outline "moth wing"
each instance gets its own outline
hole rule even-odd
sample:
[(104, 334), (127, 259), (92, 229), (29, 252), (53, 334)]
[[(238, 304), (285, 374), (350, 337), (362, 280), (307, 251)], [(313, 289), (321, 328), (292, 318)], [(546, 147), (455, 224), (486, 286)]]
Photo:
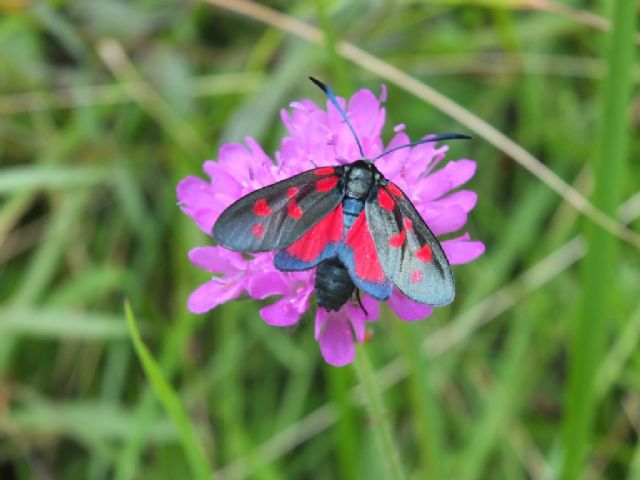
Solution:
[(344, 241), (338, 251), (338, 256), (346, 267), (355, 285), (364, 292), (379, 300), (386, 300), (392, 293), (393, 285), (385, 275), (377, 251), (364, 209), (359, 215), (347, 233)]
[(365, 210), (368, 224), (375, 243), (379, 259), (386, 276), (401, 292), (414, 301), (433, 306), (442, 306), (452, 302), (455, 295), (455, 283), (449, 262), (440, 244), (407, 196), (394, 184), (390, 182), (384, 186), (379, 186), (377, 190), (366, 203)]
[(218, 243), (230, 249), (242, 252), (259, 252), (282, 249), (295, 242), (339, 205), (343, 197), (341, 185), (341, 167), (320, 167), (297, 175), (255, 191), (239, 199), (224, 210), (214, 225), (212, 235)]
[(323, 217), (297, 240), (286, 248), (277, 252), (274, 259), (274, 264), (279, 270), (290, 271), (306, 270), (312, 268), (325, 259), (335, 257), (344, 235), (344, 226), (342, 205), (340, 202), (336, 207)]

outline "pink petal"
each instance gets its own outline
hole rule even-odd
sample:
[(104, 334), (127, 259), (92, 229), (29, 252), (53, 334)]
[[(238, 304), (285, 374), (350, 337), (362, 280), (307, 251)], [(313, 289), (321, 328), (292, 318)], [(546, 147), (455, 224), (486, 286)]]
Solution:
[(246, 177), (248, 169), (259, 165), (254, 165), (253, 158), (247, 147), (241, 144), (235, 143), (233, 144), (223, 144), (219, 150), (219, 157), (218, 162), (225, 167), (229, 173), (235, 172), (239, 174), (240, 178)]
[(371, 322), (377, 320), (379, 316), (379, 301), (376, 300), (368, 295), (365, 295), (362, 299), (362, 303), (367, 313), (365, 313), (357, 303), (350, 303), (346, 305), (346, 313), (350, 321), (356, 340), (360, 343), (364, 341), (366, 330), (366, 322)]
[(284, 327), (294, 325), (299, 321), (302, 314), (297, 307), (294, 301), (289, 297), (285, 297), (268, 306), (264, 307), (259, 311), (260, 315), (266, 323), (275, 326)]
[(436, 236), (457, 231), (465, 226), (467, 219), (467, 213), (461, 208), (456, 205), (444, 208), (433, 201), (421, 210), (424, 212), (424, 218), (427, 224)]
[(347, 319), (343, 313), (339, 312), (330, 312), (327, 318), (323, 331), (320, 333), (319, 342), (321, 352), (324, 359), (328, 364), (335, 366), (343, 366), (352, 362), (355, 356), (355, 349), (353, 335)]
[(468, 190), (459, 190), (431, 203), (436, 203), (445, 207), (456, 206), (460, 207), (467, 213), (471, 211), (475, 206), (477, 202), (477, 195), (475, 192)]
[[(401, 149), (380, 158), (376, 163), (376, 165), (384, 176), (398, 184), (402, 182), (400, 178), (403, 174), (406, 168), (406, 160), (410, 153), (410, 148)], [(409, 143), (410, 139), (405, 132), (398, 132), (392, 139), (386, 147), (384, 151)], [(398, 186), (402, 188), (402, 184)]]
[(319, 340), (325, 324), (329, 316), (329, 312), (323, 308), (318, 307), (316, 311), (316, 315), (314, 325), (314, 339)]
[[(428, 142), (411, 147), (410, 155), (408, 161), (411, 166), (412, 173), (415, 172), (416, 176), (420, 176), (434, 167), (439, 161), (443, 159), (449, 148), (446, 144), (438, 146), (438, 143)], [(425, 135), (420, 139), (425, 139), (434, 135)]]
[(221, 198), (220, 194), (216, 193), (209, 183), (197, 177), (190, 176), (186, 178), (179, 183), (177, 187), (177, 194), (181, 208), (185, 213), (193, 218), (196, 223), (205, 233), (210, 234), (214, 223), (226, 204)]
[(380, 103), (373, 93), (369, 90), (365, 89), (361, 89), (352, 96), (348, 106), (349, 118), (353, 126), (360, 138), (371, 137), (379, 137), (383, 125), (385, 120), (385, 112), (384, 108), (380, 108)]
[(444, 167), (429, 175), (420, 183), (418, 196), (424, 201), (439, 198), (451, 190), (456, 188), (465, 183), (475, 175), (476, 163), (470, 160), (449, 161)]
[(198, 287), (190, 296), (188, 300), (188, 308), (192, 313), (201, 314), (213, 309), (221, 304), (236, 298), (243, 292), (243, 285), (239, 282), (232, 282), (225, 284), (222, 279), (216, 278)]
[[(323, 122), (329, 130), (333, 132), (338, 133), (346, 126), (340, 114), (334, 105), (327, 99), (326, 104), (326, 122)], [(346, 103), (343, 97), (335, 97), (338, 103), (345, 112)]]
[(188, 255), (191, 262), (198, 267), (213, 273), (234, 274), (243, 269), (247, 262), (240, 254), (219, 246), (207, 246), (203, 247), (197, 247), (191, 250)]
[(253, 137), (248, 136), (245, 137), (245, 141), (253, 157), (252, 161), (259, 166), (265, 166), (267, 167), (273, 165), (272, 161), (266, 154), (262, 148), (258, 143)]
[(381, 104), (385, 102), (386, 102), (388, 93), (387, 88), (385, 84), (381, 84), (381, 92), (378, 100)]
[(215, 199), (215, 195), (209, 183), (198, 177), (193, 176), (189, 176), (179, 182), (177, 189), (177, 198), (184, 212), (190, 215), (195, 210), (203, 208), (209, 208), (212, 203), (217, 203)]
[(431, 314), (433, 309), (430, 306), (415, 302), (404, 295), (403, 293), (396, 289), (395, 288), (392, 294), (388, 301), (389, 306), (393, 309), (400, 319), (407, 321), (413, 321), (422, 319), (427, 317)]
[[(229, 175), (235, 178), (240, 188), (241, 196), (249, 193), (265, 185), (260, 179), (265, 175), (270, 178), (270, 174), (267, 167), (273, 164), (271, 161), (263, 162), (265, 155), (259, 153), (255, 154), (247, 146), (240, 144), (225, 144), (220, 148), (218, 161), (221, 167), (225, 169)], [(272, 179), (266, 183), (274, 183)], [(249, 141), (251, 142), (250, 136)]]
[(453, 265), (463, 264), (473, 261), (484, 253), (485, 247), (483, 243), (478, 241), (469, 241), (470, 236), (466, 233), (460, 237), (448, 240), (441, 243), (449, 262)]
[(229, 173), (229, 168), (225, 165), (221, 165), (219, 162), (210, 160), (205, 162), (204, 166), (204, 170), (211, 180), (211, 187), (218, 198), (228, 198), (230, 202), (240, 197), (241, 193), (241, 185), (237, 175), (233, 175)]
[(252, 275), (248, 280), (247, 290), (252, 298), (259, 299), (263, 299), (273, 295), (281, 295), (290, 292), (291, 288), (291, 284), (282, 272), (276, 271), (272, 271)]
[(208, 235), (211, 235), (215, 222), (222, 212), (222, 208), (218, 209), (201, 209), (196, 211), (192, 216), (193, 220), (202, 231)]
[(291, 302), (292, 308), (301, 315), (309, 310), (309, 300), (314, 291), (313, 283), (309, 283), (306, 287), (302, 288), (298, 288), (293, 294)]
[(367, 311), (367, 315), (364, 315), (364, 320), (367, 322), (373, 322), (378, 320), (380, 313), (379, 306), (381, 302), (368, 295), (364, 295), (362, 298), (362, 303)]
[(352, 305), (348, 305), (345, 313), (348, 317), (354, 336), (355, 334), (356, 341), (360, 343), (364, 341), (366, 330), (366, 322), (364, 313), (359, 306)]

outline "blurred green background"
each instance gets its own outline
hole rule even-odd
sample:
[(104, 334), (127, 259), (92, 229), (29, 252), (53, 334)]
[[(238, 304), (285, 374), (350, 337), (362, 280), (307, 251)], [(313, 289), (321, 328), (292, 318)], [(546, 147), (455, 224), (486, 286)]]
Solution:
[[(514, 160), (541, 161), (606, 214), (638, 227), (638, 131), (640, 119), (635, 24), (637, 5), (633, 0), (375, 1), (164, 1), (54, 1), (2, 0), (0, 14), (0, 479), (169, 479), (182, 478), (265, 479), (394, 478), (467, 479), (640, 478), (640, 354), (639, 260), (637, 238), (627, 232), (624, 240), (596, 226), (567, 201), (572, 191), (557, 192)], [(323, 102), (321, 93), (305, 79), (311, 73), (347, 96), (360, 87), (388, 86), (386, 140), (396, 123), (405, 123), (410, 136), (449, 131), (470, 132), (476, 140), (453, 145), (447, 158), (477, 159), (479, 170), (469, 186), (480, 194), (466, 230), (487, 244), (487, 253), (474, 263), (454, 268), (459, 292), (455, 303), (426, 320), (406, 325), (385, 309), (372, 340), (358, 350), (362, 377), (351, 367), (335, 369), (322, 362), (309, 314), (292, 332), (268, 327), (258, 316), (259, 303), (236, 301), (200, 317), (187, 313), (187, 294), (208, 277), (186, 260), (189, 249), (212, 242), (178, 209), (174, 186), (185, 175), (200, 175), (203, 160), (215, 157), (220, 144), (253, 136), (272, 154), (283, 134), (278, 110), (301, 97)], [(135, 354), (123, 300), (127, 299), (144, 342)], [(325, 47), (297, 37), (320, 38), (305, 25), (324, 31), (329, 40)], [(436, 98), (425, 84), (445, 95)]]

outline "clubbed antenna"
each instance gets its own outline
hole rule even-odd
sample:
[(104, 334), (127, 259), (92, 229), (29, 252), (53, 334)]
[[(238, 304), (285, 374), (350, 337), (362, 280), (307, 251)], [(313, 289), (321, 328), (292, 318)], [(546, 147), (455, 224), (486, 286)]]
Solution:
[(358, 137), (353, 127), (347, 118), (346, 114), (341, 107), (336, 98), (332, 90), (326, 85), (320, 81), (312, 77), (308, 78), (321, 89), (327, 96), (330, 102), (335, 106), (339, 113), (350, 129), (356, 141), (362, 159), (366, 158), (365, 157), (364, 152)]
[(455, 133), (446, 133), (437, 136), (425, 139), (411, 143), (395, 147), (382, 153), (376, 157), (372, 161), (374, 162), (381, 157), (400, 149), (404, 148), (411, 147), (422, 144), (436, 142), (445, 140), (466, 139), (464, 140), (472, 139), (472, 137), (467, 135)]

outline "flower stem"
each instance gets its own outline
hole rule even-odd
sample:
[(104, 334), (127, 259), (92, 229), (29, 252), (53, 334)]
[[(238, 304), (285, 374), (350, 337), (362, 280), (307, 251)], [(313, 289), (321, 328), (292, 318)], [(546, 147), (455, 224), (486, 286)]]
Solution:
[(400, 460), (400, 456), (391, 436), (391, 430), (384, 410), (383, 401), (377, 386), (376, 381), (365, 346), (358, 346), (357, 351), (356, 358), (354, 363), (357, 374), (364, 390), (367, 408), (372, 421), (372, 425), (379, 444), (389, 479), (398, 480), (404, 480), (406, 476)]
[(407, 380), (407, 392), (411, 400), (413, 424), (416, 432), (416, 438), (422, 470), (430, 479), (435, 480), (447, 478), (447, 453), (445, 449), (443, 417), (438, 396), (433, 383), (434, 374), (430, 359), (425, 356), (423, 348), (424, 331), (419, 329), (417, 323), (392, 322), (394, 332), (400, 348), (404, 355), (409, 373)]

